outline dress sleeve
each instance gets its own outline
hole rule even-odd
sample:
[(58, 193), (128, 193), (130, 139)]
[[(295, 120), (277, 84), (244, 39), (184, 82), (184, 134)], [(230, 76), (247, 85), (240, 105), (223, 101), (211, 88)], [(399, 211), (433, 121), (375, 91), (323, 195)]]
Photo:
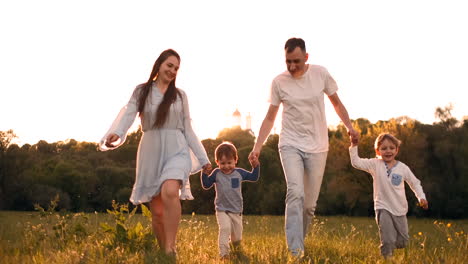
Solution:
[[(128, 130), (132, 125), (135, 119), (138, 112), (137, 104), (137, 100), (138, 96), (137, 97), (140, 85), (134, 91), (128, 103), (122, 108), (112, 124), (110, 128), (104, 136), (100, 141), (99, 146), (99, 150), (104, 151), (114, 149), (120, 146), (125, 142)], [(106, 141), (108, 135), (113, 133), (116, 134), (120, 137), (120, 139), (115, 146), (110, 148), (105, 145)]]
[(359, 157), (358, 154), (358, 146), (354, 146), (349, 148), (350, 158), (352, 166), (357, 169), (365, 171), (371, 173), (372, 170), (375, 169), (375, 163), (371, 160), (373, 159), (364, 159)]
[(191, 151), (190, 152), (192, 163), (191, 174), (195, 173), (201, 170), (202, 166), (206, 164), (210, 163), (206, 152), (201, 142), (195, 133), (192, 127), (189, 106), (187, 97), (184, 91), (180, 90), (181, 91), (183, 106), (183, 113), (184, 135)]

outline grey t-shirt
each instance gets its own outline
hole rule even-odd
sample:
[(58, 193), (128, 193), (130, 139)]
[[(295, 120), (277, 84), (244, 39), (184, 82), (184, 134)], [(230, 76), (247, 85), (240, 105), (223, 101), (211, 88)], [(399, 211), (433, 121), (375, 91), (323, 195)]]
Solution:
[(216, 195), (215, 200), (215, 210), (220, 211), (236, 213), (242, 213), (243, 209), (243, 199), (241, 186), (243, 181), (247, 181), (254, 182), (258, 180), (260, 173), (260, 166), (258, 166), (250, 172), (241, 168), (235, 168), (231, 174), (224, 174), (218, 167), (209, 175), (202, 173), (201, 175), (202, 187), (205, 189), (209, 189), (215, 184)]

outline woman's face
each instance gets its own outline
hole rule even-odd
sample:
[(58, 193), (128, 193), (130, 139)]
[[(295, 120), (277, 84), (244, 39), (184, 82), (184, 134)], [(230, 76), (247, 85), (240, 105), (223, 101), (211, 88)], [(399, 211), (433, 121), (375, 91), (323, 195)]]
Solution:
[(179, 67), (179, 60), (174, 56), (169, 56), (161, 65), (158, 74), (158, 78), (162, 81), (168, 83), (175, 79), (176, 78)]

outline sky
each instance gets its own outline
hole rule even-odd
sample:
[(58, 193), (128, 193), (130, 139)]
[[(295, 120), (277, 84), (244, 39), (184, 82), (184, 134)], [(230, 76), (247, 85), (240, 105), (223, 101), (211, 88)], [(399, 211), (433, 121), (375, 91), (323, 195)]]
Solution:
[[(467, 4), (462, 1), (401, 0), (385, 1), (367, 0), (345, 1), (294, 1), (210, 0), (188, 1), (56, 0), (20, 0), (14, 1), (0, 0), (0, 132), (12, 129), (18, 137), (14, 141), (19, 144), (34, 144), (43, 139), (50, 143), (70, 139), (97, 143), (106, 132), (119, 111), (128, 101), (135, 86), (147, 80), (155, 60), (164, 49), (173, 48), (182, 56), (176, 85), (187, 92), (194, 129), (200, 139), (215, 138), (221, 129), (232, 126), (232, 113), (238, 108), (243, 120), (250, 112), (253, 132), (257, 133), (268, 108), (268, 97), (271, 80), (286, 69), (284, 55), (284, 42), (291, 37), (300, 37), (306, 41), (310, 64), (318, 64), (327, 68), (339, 85), (338, 93), (352, 119), (365, 118), (373, 122), (404, 116), (429, 124), (437, 121), (434, 114), (436, 108), (453, 104), (452, 115), (459, 120), (468, 115), (468, 64)], [(340, 120), (325, 97), (328, 123), (332, 126), (339, 124)]]

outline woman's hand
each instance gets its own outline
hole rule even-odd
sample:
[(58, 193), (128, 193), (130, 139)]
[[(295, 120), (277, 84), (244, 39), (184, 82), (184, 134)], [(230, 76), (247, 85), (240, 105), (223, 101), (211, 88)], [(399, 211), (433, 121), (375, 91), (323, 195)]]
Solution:
[(119, 140), (120, 138), (119, 136), (113, 133), (111, 134), (109, 134), (106, 139), (105, 146), (111, 148), (116, 146), (113, 143)]
[(211, 163), (209, 163), (205, 164), (202, 168), (202, 172), (205, 174), (210, 175), (212, 171), (212, 168)]

